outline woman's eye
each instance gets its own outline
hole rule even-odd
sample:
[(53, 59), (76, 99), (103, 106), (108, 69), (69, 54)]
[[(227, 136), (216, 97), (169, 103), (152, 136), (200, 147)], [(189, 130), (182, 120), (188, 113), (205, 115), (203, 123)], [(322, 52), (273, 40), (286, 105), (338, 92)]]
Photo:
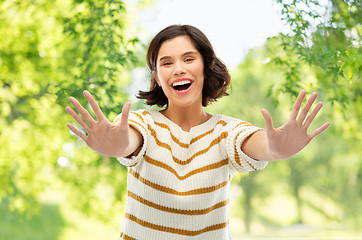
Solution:
[(161, 65), (165, 66), (168, 66), (172, 64), (171, 62), (166, 62)]
[(188, 58), (184, 61), (186, 62), (190, 62), (194, 60), (193, 58)]

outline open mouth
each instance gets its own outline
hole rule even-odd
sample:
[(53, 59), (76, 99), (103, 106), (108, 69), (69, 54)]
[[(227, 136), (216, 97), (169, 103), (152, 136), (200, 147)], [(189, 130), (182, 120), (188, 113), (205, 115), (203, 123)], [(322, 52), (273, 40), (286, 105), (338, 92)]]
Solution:
[(185, 80), (183, 81), (176, 82), (171, 86), (177, 91), (184, 91), (188, 89), (191, 85), (191, 81), (189, 80)]

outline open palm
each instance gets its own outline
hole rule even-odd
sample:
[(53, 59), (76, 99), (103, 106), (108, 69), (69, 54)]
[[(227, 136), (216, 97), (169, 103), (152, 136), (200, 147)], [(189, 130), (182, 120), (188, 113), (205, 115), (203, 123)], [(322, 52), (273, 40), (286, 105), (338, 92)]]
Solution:
[(307, 92), (303, 90), (300, 93), (294, 105), (288, 120), (280, 127), (276, 129), (274, 128), (270, 114), (264, 109), (261, 111), (266, 122), (267, 130), (267, 140), (269, 152), (277, 159), (285, 159), (292, 156), (301, 150), (315, 137), (324, 131), (329, 126), (328, 122), (324, 124), (308, 135), (308, 129), (317, 114), (320, 110), (323, 104), (319, 102), (308, 116), (308, 113), (317, 97), (317, 93), (312, 93), (306, 104), (304, 106), (300, 111), (301, 106)]
[(69, 123), (67, 125), (69, 129), (83, 140), (93, 150), (103, 155), (111, 157), (116, 157), (122, 155), (124, 151), (129, 145), (128, 122), (128, 118), (130, 107), (130, 103), (126, 103), (123, 107), (121, 121), (119, 124), (110, 122), (104, 115), (94, 98), (88, 91), (84, 91), (84, 95), (90, 104), (97, 117), (96, 121), (83, 106), (74, 98), (70, 96), (69, 100), (83, 117), (82, 119), (71, 107), (67, 107), (66, 110), (83, 128), (88, 133), (86, 135)]

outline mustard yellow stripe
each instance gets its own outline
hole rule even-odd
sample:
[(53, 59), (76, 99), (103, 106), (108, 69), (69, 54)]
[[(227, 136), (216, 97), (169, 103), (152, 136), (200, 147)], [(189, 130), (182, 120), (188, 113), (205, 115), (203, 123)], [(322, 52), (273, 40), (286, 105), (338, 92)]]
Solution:
[(245, 159), (246, 163), (254, 170), (257, 170), (250, 162)]
[(122, 232), (121, 232), (120, 236), (122, 239), (129, 240), (138, 240), (127, 235)]
[(233, 130), (240, 126), (240, 125), (249, 126), (253, 126), (249, 123), (244, 121), (242, 122), (241, 122), (234, 127)]
[(131, 167), (130, 168), (135, 166), (140, 162), (137, 162), (133, 164), (127, 167)]
[(240, 161), (239, 155), (237, 150), (235, 147), (234, 156), (235, 160), (237, 164), (241, 167), (243, 167)]
[(187, 210), (172, 208), (160, 205), (153, 202), (147, 200), (141, 197), (130, 191), (128, 191), (128, 196), (143, 204), (161, 211), (167, 212), (175, 214), (192, 215), (203, 215), (212, 212), (212, 211), (225, 206), (229, 203), (229, 199), (226, 200), (218, 203), (210, 207), (205, 209), (193, 210)]
[(190, 141), (190, 145), (195, 142), (208, 135), (212, 133), (214, 130), (216, 126), (216, 125), (220, 124), (224, 126), (228, 125), (227, 124), (225, 121), (221, 120), (217, 122), (214, 128), (194, 138)]
[(128, 120), (128, 121), (133, 123), (139, 126), (145, 130), (147, 132), (146, 128), (137, 122), (131, 119)]
[(184, 180), (193, 175), (207, 171), (222, 167), (223, 166), (228, 164), (228, 159), (225, 159), (220, 161), (194, 170), (182, 176), (181, 176), (177, 173), (175, 169), (174, 169), (170, 166), (164, 163), (154, 159), (146, 155), (145, 156), (145, 161), (151, 164), (164, 169), (172, 173), (180, 180)]
[(152, 115), (147, 111), (143, 111), (142, 113), (144, 116), (147, 115)]
[(128, 219), (135, 222), (140, 225), (147, 228), (153, 229), (159, 231), (171, 233), (180, 235), (191, 236), (195, 236), (208, 232), (213, 231), (224, 228), (228, 226), (228, 221), (223, 223), (212, 225), (202, 229), (194, 231), (175, 228), (163, 226), (151, 223), (140, 219), (135, 216), (128, 213), (126, 213), (125, 216)]
[[(233, 161), (230, 161), (233, 167), (237, 169), (238, 168), (234, 165)], [(235, 156), (234, 155), (234, 157), (235, 157)]]
[[(186, 148), (187, 148), (192, 144), (206, 136), (210, 134), (214, 131), (216, 126), (220, 124), (224, 126), (228, 125), (227, 124), (224, 120), (220, 120), (215, 124), (214, 128), (198, 136), (191, 139), (190, 144), (184, 143), (181, 142), (171, 131), (171, 130), (167, 124), (162, 123), (154, 121), (155, 125), (156, 125), (169, 131), (171, 136), (172, 140), (181, 147)], [(143, 117), (140, 114), (133, 112), (139, 118), (143, 121), (144, 121)], [(147, 111), (143, 111), (142, 113), (144, 116), (147, 115), (152, 115)], [(248, 123), (246, 122), (242, 122), (242, 124)], [(148, 126), (149, 128), (153, 128), (149, 125)]]
[[(241, 163), (239, 155), (237, 149), (239, 147), (241, 150), (241, 146), (238, 146), (235, 144), (234, 155), (235, 162), (241, 167), (243, 167)], [(242, 132), (241, 132), (236, 136), (235, 140), (235, 142), (238, 137)]]
[(135, 112), (131, 112), (138, 117), (143, 123), (144, 121), (143, 117), (139, 114)]
[(171, 136), (172, 140), (180, 146), (180, 147), (187, 148), (192, 144), (197, 141), (206, 136), (212, 133), (214, 130), (216, 126), (216, 125), (220, 124), (224, 126), (227, 124), (225, 121), (221, 120), (216, 123), (214, 128), (192, 139), (191, 138), (190, 144), (184, 143), (183, 143), (174, 135), (173, 134), (170, 129), (169, 126), (163, 123), (160, 123), (155, 121), (155, 125), (156, 125), (169, 131)]
[(170, 146), (171, 145), (165, 144), (167, 143), (162, 142), (158, 139), (156, 131), (148, 124), (147, 123), (148, 128), (155, 140), (157, 145), (163, 148), (164, 148), (168, 149), (172, 154), (172, 150)]
[(169, 127), (168, 126), (168, 125), (154, 121), (155, 124), (160, 127), (168, 130), (170, 133), (172, 140), (180, 146), (180, 147), (187, 148), (189, 147), (189, 144), (182, 143), (180, 140), (173, 135)]
[(214, 146), (218, 144), (222, 140), (226, 138), (227, 138), (228, 134), (227, 132), (222, 132), (219, 137), (218, 137), (214, 139), (213, 140), (208, 147), (200, 151), (195, 153), (193, 156), (188, 159), (183, 161), (175, 157), (172, 152), (170, 145), (160, 141), (157, 136), (156, 131), (149, 125), (148, 124), (148, 128), (150, 131), (152, 136), (155, 140), (157, 145), (170, 151), (173, 159), (174, 161), (175, 162), (181, 165), (186, 165), (188, 164), (196, 157), (206, 153)]
[[(187, 148), (193, 143), (210, 134), (214, 131), (215, 127), (220, 124), (224, 126), (228, 125), (227, 124), (224, 120), (221, 120), (216, 123), (214, 128), (198, 136), (191, 139), (190, 144), (184, 143), (181, 142), (171, 131), (171, 130), (167, 124), (162, 123), (154, 121), (155, 125), (156, 125), (169, 131), (174, 142), (178, 144), (180, 147)], [(147, 115), (152, 115), (147, 111), (143, 111), (142, 113), (144, 116)], [(142, 120), (143, 120), (142, 116), (136, 113), (135, 114)]]
[(203, 194), (212, 192), (226, 186), (230, 180), (230, 176), (229, 174), (229, 179), (219, 184), (214, 186), (196, 189), (191, 190), (182, 192), (157, 184), (148, 180), (144, 178), (138, 173), (129, 168), (129, 173), (134, 177), (144, 184), (159, 191), (174, 195), (185, 196)]
[[(241, 151), (241, 146), (235, 146), (235, 153), (234, 155), (236, 163), (242, 167), (243, 167), (241, 163), (239, 155), (237, 149), (239, 147)], [(254, 170), (256, 170), (254, 166), (251, 164), (245, 159), (244, 159), (247, 164)], [(236, 140), (238, 137), (241, 133), (240, 133), (236, 136)]]

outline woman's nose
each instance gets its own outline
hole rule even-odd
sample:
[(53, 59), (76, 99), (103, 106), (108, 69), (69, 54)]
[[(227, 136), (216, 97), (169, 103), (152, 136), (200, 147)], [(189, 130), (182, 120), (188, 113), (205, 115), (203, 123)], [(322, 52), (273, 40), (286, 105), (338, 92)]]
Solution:
[(177, 63), (175, 64), (174, 73), (175, 75), (179, 75), (185, 73), (185, 70), (182, 63)]

